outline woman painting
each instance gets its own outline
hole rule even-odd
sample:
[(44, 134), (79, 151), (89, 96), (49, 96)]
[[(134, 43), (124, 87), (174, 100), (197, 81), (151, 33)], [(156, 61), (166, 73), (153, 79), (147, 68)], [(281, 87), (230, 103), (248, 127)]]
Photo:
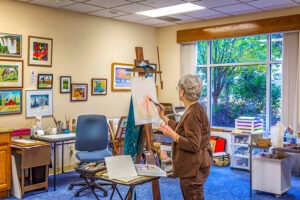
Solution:
[(204, 183), (208, 177), (210, 170), (210, 166), (212, 162), (212, 152), (210, 144), (210, 124), (206, 113), (198, 101), (202, 91), (202, 81), (195, 75), (185, 75), (178, 81), (178, 94), (179, 98), (183, 103), (185, 107), (185, 112), (178, 123), (166, 117), (163, 110), (158, 105), (157, 107), (160, 117), (166, 124), (159, 126), (163, 134), (173, 139), (172, 151), (173, 169), (173, 175), (179, 177), (182, 194), (185, 200), (200, 200), (204, 199), (203, 188)]

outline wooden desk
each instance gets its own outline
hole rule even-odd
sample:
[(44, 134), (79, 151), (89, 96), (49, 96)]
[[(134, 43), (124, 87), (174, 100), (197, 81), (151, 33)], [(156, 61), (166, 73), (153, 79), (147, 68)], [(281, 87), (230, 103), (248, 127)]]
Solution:
[[(21, 170), (21, 196), (23, 199), (24, 195), (24, 192), (42, 188), (45, 188), (46, 192), (48, 189), (48, 167), (50, 163), (51, 154), (50, 145), (47, 143), (41, 145), (24, 147), (15, 145), (12, 145), (12, 154), (15, 156), (20, 156), (20, 166), (18, 166)], [(41, 181), (36, 179), (41, 179), (39, 178), (34, 176), (31, 172), (33, 168), (37, 169), (38, 167), (42, 167), (44, 174)], [(25, 176), (25, 170), (29, 169), (27, 170), (29, 170), (29, 179), (27, 184), (26, 185)], [(32, 174), (31, 178), (30, 174)], [(38, 174), (41, 175), (43, 174)]]
[[(68, 144), (75, 143), (75, 139), (76, 135), (75, 133), (70, 133), (68, 134), (63, 134), (47, 135), (36, 137), (31, 137), (32, 139), (41, 141), (48, 142), (52, 145), (53, 145), (53, 159), (54, 159), (53, 167), (54, 175), (53, 173), (54, 179), (54, 191), (56, 191), (56, 148), (58, 145), (62, 145), (62, 173), (64, 173), (64, 144)], [(67, 141), (69, 141), (68, 143), (64, 143)]]

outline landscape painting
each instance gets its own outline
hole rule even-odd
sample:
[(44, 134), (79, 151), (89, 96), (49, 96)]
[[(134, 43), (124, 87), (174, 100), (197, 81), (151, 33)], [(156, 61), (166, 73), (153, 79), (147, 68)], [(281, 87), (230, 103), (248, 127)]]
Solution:
[(11, 57), (21, 57), (22, 55), (22, 37), (21, 35), (6, 33), (0, 33), (0, 56)]
[(0, 90), (0, 115), (9, 114), (18, 114), (22, 113), (22, 90), (20, 89), (16, 89), (12, 90)]
[(45, 116), (52, 116), (53, 105), (52, 100), (52, 90), (27, 90), (26, 93), (26, 117)]
[(75, 84), (71, 84), (71, 101), (87, 101), (88, 89), (88, 84), (82, 83), (73, 83)]
[(0, 59), (0, 88), (22, 88), (23, 86), (23, 61), (21, 60), (10, 60)]

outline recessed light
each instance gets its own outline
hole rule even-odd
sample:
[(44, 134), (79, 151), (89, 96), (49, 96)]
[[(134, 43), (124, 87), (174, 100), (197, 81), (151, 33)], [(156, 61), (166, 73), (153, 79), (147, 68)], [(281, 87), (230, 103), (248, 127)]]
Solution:
[(146, 15), (144, 16), (154, 17), (158, 17), (175, 14), (189, 12), (202, 9), (204, 9), (206, 8), (195, 4), (189, 3), (184, 3), (186, 4), (181, 4), (172, 6), (155, 9), (150, 10), (146, 11), (138, 12), (135, 14)]

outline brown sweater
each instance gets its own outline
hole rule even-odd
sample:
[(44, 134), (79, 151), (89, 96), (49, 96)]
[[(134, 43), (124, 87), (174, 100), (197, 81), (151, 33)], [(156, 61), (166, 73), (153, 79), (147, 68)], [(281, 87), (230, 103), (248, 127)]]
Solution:
[(210, 166), (212, 162), (212, 152), (210, 144), (210, 126), (208, 118), (205, 112), (202, 107), (199, 103), (195, 103), (190, 106), (186, 111), (179, 122), (177, 124), (174, 120), (169, 120), (168, 125), (176, 132), (181, 136), (177, 142), (179, 143), (173, 142), (172, 149), (173, 171), (173, 175), (181, 178), (192, 177), (198, 175), (200, 168), (205, 168)]

